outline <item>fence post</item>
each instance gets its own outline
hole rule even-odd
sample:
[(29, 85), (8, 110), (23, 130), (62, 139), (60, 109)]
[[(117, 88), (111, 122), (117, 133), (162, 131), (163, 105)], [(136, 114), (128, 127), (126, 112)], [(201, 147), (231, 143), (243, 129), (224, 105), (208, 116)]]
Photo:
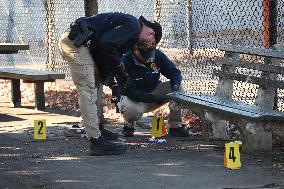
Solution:
[(155, 3), (155, 21), (156, 19), (159, 23), (160, 22), (161, 14), (161, 0), (156, 0)]
[(55, 55), (56, 51), (57, 44), (56, 46), (55, 27), (55, 5), (54, 0), (46, 0), (44, 1), (45, 11), (45, 15), (46, 33), (45, 42), (47, 50), (47, 56), (46, 69), (50, 71), (54, 71), (55, 62), (56, 54)]
[[(277, 0), (263, 0), (263, 25), (264, 29), (263, 34), (263, 46), (266, 48), (270, 48), (277, 44)], [(276, 87), (274, 97), (273, 109), (277, 109), (278, 107), (278, 90)], [(267, 58), (265, 58), (264, 62), (268, 64), (272, 61), (271, 60)], [(262, 91), (262, 89), (257, 90), (261, 93)]]
[(98, 14), (98, 4), (97, 0), (84, 0), (84, 4), (85, 16), (90, 16)]
[(193, 29), (192, 14), (192, 0), (188, 0), (188, 28), (189, 36), (188, 34), (189, 40), (189, 49), (190, 55), (193, 55)]
[[(102, 125), (105, 120), (104, 118), (103, 111), (103, 107), (102, 103), (103, 99), (103, 86), (101, 83), (100, 79), (97, 76), (95, 79), (95, 83), (97, 91), (97, 114), (99, 118), (100, 122), (100, 126)], [(98, 1), (96, 0), (84, 0), (84, 6), (85, 16), (92, 16), (98, 14)]]
[(270, 48), (274, 45), (277, 44), (277, 0), (263, 0), (263, 22), (264, 30), (263, 34), (264, 40), (264, 47), (266, 48)]

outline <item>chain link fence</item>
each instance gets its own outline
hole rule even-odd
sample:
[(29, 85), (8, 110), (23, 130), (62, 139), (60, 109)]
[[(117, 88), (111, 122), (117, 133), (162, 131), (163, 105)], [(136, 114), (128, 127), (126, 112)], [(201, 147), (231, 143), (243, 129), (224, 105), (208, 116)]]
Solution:
[[(213, 69), (220, 68), (220, 65), (214, 64), (214, 58), (223, 56), (224, 52), (218, 51), (216, 48), (221, 44), (227, 44), (231, 43), (255, 47), (267, 47), (267, 35), (265, 28), (265, 21), (269, 15), (266, 5), (267, 0), (229, 0), (225, 1), (217, 0), (201, 0), (197, 1), (173, 0), (107, 0), (109, 1), (98, 0), (98, 12), (113, 12), (115, 11), (129, 13), (138, 16), (143, 15), (147, 18), (153, 20), (158, 20), (161, 24), (163, 28), (163, 37), (158, 47), (167, 54), (177, 65), (181, 70), (183, 74), (183, 82), (187, 92), (214, 94), (218, 79), (212, 76)], [(61, 0), (1, 0), (0, 15), (0, 42), (4, 42), (25, 43), (30, 45), (30, 50), (20, 52), (17, 54), (0, 54), (0, 67), (14, 67), (56, 71), (67, 74), (67, 81), (71, 82), (68, 65), (61, 58), (57, 44), (61, 34), (68, 28), (70, 23), (80, 16), (84, 16), (84, 0), (71, 0), (67, 1)], [(236, 82), (234, 84), (234, 91), (233, 98), (248, 103), (253, 103), (257, 89), (257, 85), (246, 83)], [(284, 46), (284, 1), (278, 0), (277, 11), (273, 12), (276, 22), (276, 29), (274, 33), (277, 44)], [(250, 56), (243, 56), (244, 59), (248, 59), (258, 63), (264, 61), (260, 57)], [(284, 90), (278, 90), (280, 109), (284, 107), (283, 100)], [(239, 72), (248, 71), (238, 69)], [(276, 0), (270, 0), (270, 2), (276, 2)], [(257, 77), (261, 73), (255, 73)]]

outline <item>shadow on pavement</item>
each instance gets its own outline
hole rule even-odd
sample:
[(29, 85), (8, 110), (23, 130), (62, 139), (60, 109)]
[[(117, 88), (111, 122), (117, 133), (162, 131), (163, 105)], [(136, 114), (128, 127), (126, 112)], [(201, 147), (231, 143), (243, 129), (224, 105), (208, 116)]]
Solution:
[(25, 119), (18, 117), (5, 114), (0, 114), (0, 122), (6, 122), (17, 121), (21, 121), (25, 120)]

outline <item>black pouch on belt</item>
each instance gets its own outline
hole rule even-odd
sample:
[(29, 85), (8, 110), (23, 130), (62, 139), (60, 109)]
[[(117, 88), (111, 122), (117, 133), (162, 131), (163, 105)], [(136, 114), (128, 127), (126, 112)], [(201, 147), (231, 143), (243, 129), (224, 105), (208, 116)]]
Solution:
[(75, 46), (78, 48), (83, 45), (86, 45), (88, 41), (92, 38), (93, 33), (92, 31), (88, 29), (86, 22), (82, 19), (79, 19), (74, 22), (76, 23), (72, 23), (70, 27), (70, 29), (71, 29), (69, 34), (68, 37), (71, 40), (73, 40)]
[(70, 31), (68, 37), (70, 40), (74, 40), (76, 38), (77, 34), (81, 32), (81, 30), (79, 26), (74, 22), (70, 25)]

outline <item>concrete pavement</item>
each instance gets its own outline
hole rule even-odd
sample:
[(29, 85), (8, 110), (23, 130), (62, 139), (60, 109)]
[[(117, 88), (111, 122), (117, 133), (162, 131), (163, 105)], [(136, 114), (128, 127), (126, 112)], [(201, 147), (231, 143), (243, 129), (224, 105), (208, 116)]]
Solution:
[[(119, 142), (128, 143), (128, 150), (126, 154), (115, 156), (108, 156), (92, 157), (88, 155), (89, 143), (85, 138), (68, 138), (64, 136), (64, 129), (80, 122), (80, 118), (69, 113), (53, 110), (48, 110), (44, 112), (39, 112), (28, 106), (21, 108), (12, 108), (9, 102), (0, 98), (0, 188), (15, 188), (20, 189), (24, 188), (65, 189), (93, 188), (98, 189), (149, 189), (158, 188), (169, 189), (175, 188), (186, 189), (190, 188), (197, 189), (210, 188), (214, 189), (259, 188), (284, 188), (284, 174), (283, 163), (275, 160), (284, 154), (280, 149), (269, 153), (245, 154), (241, 153), (242, 168), (238, 170), (229, 170), (223, 166), (223, 141), (212, 141), (206, 144), (200, 137), (178, 138), (167, 137), (167, 142), (161, 144), (149, 143), (145, 140), (149, 137), (149, 130), (142, 128), (138, 128), (135, 138), (120, 138)], [(37, 143), (33, 139), (33, 119), (43, 118), (47, 119), (47, 141)], [(117, 132), (121, 132), (122, 124), (118, 120), (108, 119), (107, 127)]]

